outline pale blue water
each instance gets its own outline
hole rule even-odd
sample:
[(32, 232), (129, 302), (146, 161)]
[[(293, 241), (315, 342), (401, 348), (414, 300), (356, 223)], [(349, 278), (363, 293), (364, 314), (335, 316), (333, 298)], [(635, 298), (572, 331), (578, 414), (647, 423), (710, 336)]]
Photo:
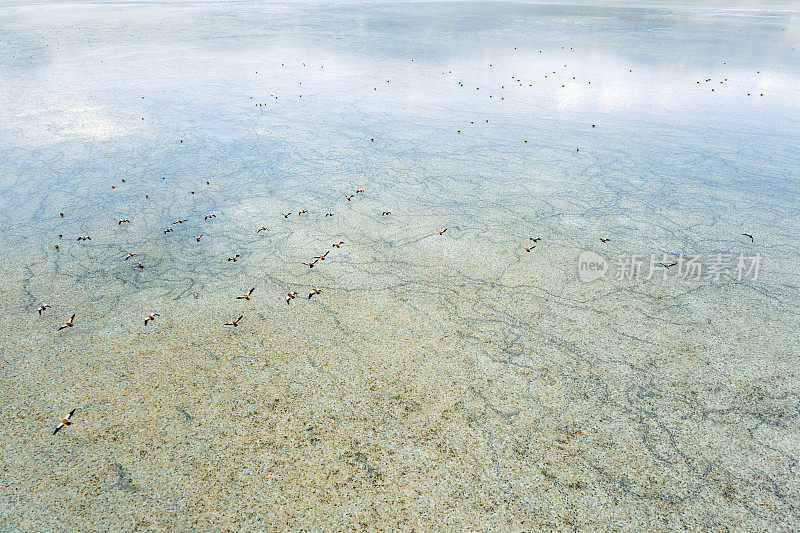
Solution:
[[(387, 528), (614, 529), (707, 528), (796, 529), (800, 520), (797, 468), (800, 404), (797, 355), (800, 174), (800, 9), (794, 4), (428, 2), (424, 3), (1, 3), (0, 12), (0, 241), (3, 413), (13, 423), (4, 440), (1, 529), (41, 529), (68, 507), (67, 526), (193, 528), (260, 527), (328, 528), (382, 524)], [(756, 280), (636, 279), (580, 283), (575, 260), (586, 249), (613, 261), (623, 254), (760, 254), (762, 271)], [(52, 439), (51, 422), (77, 405), (76, 423)], [(312, 425), (317, 433), (310, 446), (284, 447), (279, 435), (304, 443)], [(300, 263), (328, 250), (331, 254), (311, 270)], [(76, 326), (59, 334), (54, 330), (75, 311)], [(253, 302), (233, 299), (255, 285)], [(155, 310), (162, 316), (145, 328), (141, 321)], [(244, 314), (241, 329), (221, 324)], [(153, 515), (135, 516), (146, 498)], [(300, 294), (289, 306), (282, 297), (290, 289)], [(311, 286), (324, 292), (308, 301)]]

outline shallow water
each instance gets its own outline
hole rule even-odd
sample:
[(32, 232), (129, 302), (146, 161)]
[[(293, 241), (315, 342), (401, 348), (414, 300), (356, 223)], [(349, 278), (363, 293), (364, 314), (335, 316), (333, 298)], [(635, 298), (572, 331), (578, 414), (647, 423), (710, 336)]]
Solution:
[[(675, 527), (794, 530), (800, 527), (800, 398), (797, 357), (800, 134), (800, 11), (795, 6), (662, 4), (427, 3), (423, 4), (13, 3), (0, 2), (0, 298), (2, 412), (7, 423), (0, 449), (0, 527), (5, 530), (64, 528), (283, 529), (671, 529)], [(587, 250), (601, 255), (610, 267), (604, 278), (581, 282), (577, 257)], [(656, 264), (699, 254), (705, 268), (699, 280)], [(757, 276), (733, 276), (739, 256), (761, 258)], [(718, 280), (707, 270), (719, 252), (734, 261)], [(632, 253), (645, 259), (638, 277), (617, 268)], [(52, 436), (58, 418), (75, 407), (74, 424)], [(328, 250), (330, 255), (310, 269), (302, 263)], [(76, 312), (74, 328), (55, 330)], [(289, 306), (282, 296), (290, 289), (299, 293)], [(251, 301), (234, 299), (255, 286)], [(222, 325), (243, 314), (239, 328)]]

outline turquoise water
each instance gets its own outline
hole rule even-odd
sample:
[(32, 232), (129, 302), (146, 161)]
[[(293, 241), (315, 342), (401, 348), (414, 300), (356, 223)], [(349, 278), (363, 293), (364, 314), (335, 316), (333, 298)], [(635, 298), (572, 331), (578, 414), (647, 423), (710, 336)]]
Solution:
[[(72, 528), (235, 528), (600, 529), (735, 528), (793, 530), (800, 520), (797, 466), (800, 398), (797, 388), (798, 265), (800, 11), (792, 4), (526, 3), (317, 4), (313, 3), (1, 3), (0, 10), (0, 241), (3, 413), (11, 428), (3, 438), (0, 525), (9, 530), (45, 529), (57, 519)], [(649, 257), (669, 262), (682, 256), (702, 256), (706, 269), (713, 254), (761, 258), (758, 276), (687, 279), (682, 264), (666, 271)], [(607, 275), (591, 283), (581, 282), (576, 259), (589, 250), (610, 264)], [(643, 275), (619, 280), (614, 268), (633, 253), (644, 257)], [(52, 436), (58, 418), (75, 407), (74, 424)], [(75, 312), (75, 327), (56, 331)], [(302, 264), (330, 250), (312, 269)], [(255, 286), (251, 301), (234, 299)], [(243, 314), (237, 328), (223, 325)]]

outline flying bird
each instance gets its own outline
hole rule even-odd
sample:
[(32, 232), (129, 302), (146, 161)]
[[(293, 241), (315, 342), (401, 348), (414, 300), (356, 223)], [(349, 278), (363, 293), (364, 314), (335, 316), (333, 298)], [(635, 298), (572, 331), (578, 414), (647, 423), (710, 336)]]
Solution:
[(38, 314), (41, 315), (46, 309), (51, 308), (51, 306), (46, 304), (40, 304), (38, 311)]
[(150, 321), (154, 321), (154, 320), (156, 316), (161, 316), (157, 313), (153, 313), (148, 315), (144, 321), (144, 325), (148, 325), (149, 320)]
[(262, 231), (267, 231), (267, 227), (263, 226), (261, 228), (257, 230), (257, 234), (258, 233)]
[(346, 243), (344, 241), (340, 241), (337, 243), (333, 243), (332, 246), (338, 248), (340, 248), (342, 244)]
[(285, 296), (287, 303), (287, 305), (291, 303), (289, 302), (296, 297), (297, 293), (293, 291), (286, 293), (286, 296)]
[(321, 260), (322, 260), (326, 259), (325, 258), (329, 253), (329, 251), (324, 252), (326, 253), (316, 256), (314, 257)]
[(71, 421), (70, 419), (76, 410), (75, 408), (64, 417), (59, 420), (59, 424), (54, 428), (53, 435), (54, 435), (60, 430), (64, 427), (70, 425)]
[(744, 236), (748, 236), (751, 240), (751, 242), (754, 242), (754, 237), (752, 233), (745, 233), (741, 234)]
[(206, 216), (205, 214), (204, 220), (207, 220), (211, 218), (216, 218), (216, 215), (214, 214), (207, 214)]
[(231, 322), (223, 324), (226, 325), (237, 327), (240, 321), (243, 317), (243, 315), (241, 315), (236, 319), (231, 321)]
[(438, 231), (439, 236), (440, 235), (443, 235), (449, 228), (445, 228), (444, 230)]
[(315, 261), (303, 262), (302, 264), (306, 265), (310, 268), (314, 268), (312, 267), (320, 260), (318, 259), (313, 260)]
[(250, 296), (251, 296), (255, 288), (254, 286), (253, 288), (251, 288), (249, 292), (245, 293), (244, 293), (240, 296), (236, 297), (236, 299), (250, 300)]
[(127, 260), (132, 257), (136, 256), (136, 254), (131, 252), (128, 252), (125, 258), (125, 260)]
[(237, 262), (237, 261), (240, 256), (240, 254), (237, 254), (233, 256), (228, 258), (228, 261), (231, 262)]
[(288, 219), (288, 217), (289, 217), (291, 213), (280, 213), (282, 214), (284, 218)]
[(128, 219), (124, 218), (125, 219), (121, 219), (118, 221), (118, 225), (120, 225), (124, 223), (128, 223), (132, 222)]
[(70, 319), (66, 321), (63, 325), (58, 328), (59, 331), (66, 328), (70, 328), (74, 326), (73, 322), (76, 315), (74, 313), (70, 318)]
[(312, 288), (310, 294), (309, 292), (308, 299), (310, 300), (314, 295), (319, 294), (322, 292), (320, 289)]
[(201, 235), (197, 236), (194, 237), (197, 243), (198, 242), (199, 242), (203, 235), (202, 233)]
[(604, 243), (606, 243), (610, 241), (610, 238), (600, 238), (600, 241)]
[(81, 236), (80, 235), (77, 239), (78, 241), (82, 241), (91, 240), (91, 239), (89, 236), (85, 235)]

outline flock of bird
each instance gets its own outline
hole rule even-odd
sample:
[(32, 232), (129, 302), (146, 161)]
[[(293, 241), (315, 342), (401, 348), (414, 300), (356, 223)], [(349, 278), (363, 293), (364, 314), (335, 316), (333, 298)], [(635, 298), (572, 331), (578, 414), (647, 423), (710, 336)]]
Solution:
[[(303, 265), (313, 268), (320, 261), (325, 261), (331, 250), (327, 250), (306, 261), (302, 261)], [(71, 418), (76, 410), (74, 409), (60, 420), (53, 433), (54, 435), (63, 428), (71, 424)], [(60, 331), (74, 327), (76, 314), (74, 313), (56, 330)], [(250, 301), (256, 287), (252, 287), (247, 291), (234, 298), (237, 300)], [(530, 236), (528, 240), (535, 244), (522, 247), (529, 254), (541, 240), (541, 237)], [(245, 316), (241, 314), (236, 318), (222, 324), (234, 328), (238, 327)], [(290, 290), (283, 295), (288, 306), (298, 295), (298, 291)], [(145, 326), (155, 321), (155, 317), (160, 317), (160, 313), (154, 312), (147, 315), (143, 321)], [(322, 293), (322, 289), (311, 287), (307, 296), (308, 301)], [(42, 303), (37, 308), (38, 315), (42, 315), (47, 309), (51, 309), (51, 305)], [(118, 226), (132, 223), (129, 219), (123, 218), (118, 220)], [(228, 262), (237, 262), (241, 255), (235, 254), (227, 259)], [(92, 240), (89, 235), (79, 235), (76, 240), (81, 241)], [(216, 218), (215, 214), (211, 213), (204, 216), (202, 220), (206, 221)], [(346, 243), (341, 240), (332, 244), (332, 248), (339, 248)], [(125, 261), (138, 255), (134, 252), (126, 252)], [(666, 270), (679, 263), (660, 263)], [(176, 219), (172, 225), (184, 224), (188, 219)], [(266, 226), (262, 226), (255, 230), (257, 234), (269, 230)], [(307, 215), (308, 211), (304, 209), (299, 209), (297, 216)], [(443, 236), (449, 228), (435, 231), (439, 236)], [(742, 234), (754, 242), (754, 236), (751, 232)], [(600, 241), (604, 244), (610, 242), (610, 238), (601, 236)], [(288, 219), (293, 212), (281, 213), (284, 219)], [(173, 228), (169, 227), (163, 230), (164, 235), (172, 232)], [(344, 196), (348, 201), (352, 201), (354, 194)], [(391, 211), (382, 211), (381, 216), (389, 216)], [(334, 216), (333, 212), (326, 212), (325, 217)], [(203, 235), (193, 237), (198, 243)], [(357, 189), (356, 194), (364, 193), (364, 189)], [(58, 212), (62, 220), (65, 216), (63, 212)], [(143, 264), (139, 261), (138, 268), (144, 268)], [(63, 238), (63, 234), (59, 233), (59, 239)], [(58, 243), (54, 247), (59, 248)]]
[[(312, 259), (301, 263), (312, 269), (319, 261), (325, 261), (331, 250), (328, 250), (311, 258)], [(61, 419), (52, 434), (55, 434), (63, 428), (71, 424), (71, 418), (76, 410), (74, 409)], [(247, 291), (234, 298), (237, 300), (250, 301), (256, 287), (252, 287)], [(74, 313), (57, 330), (59, 331), (74, 327), (76, 314)], [(298, 296), (297, 291), (291, 290), (285, 293), (284, 298), (288, 306)], [(245, 316), (241, 314), (236, 318), (222, 325), (237, 328)], [(528, 239), (535, 244), (522, 247), (529, 254), (541, 240), (541, 237), (532, 237)], [(322, 293), (322, 289), (311, 287), (307, 296), (308, 301)], [(160, 317), (160, 313), (154, 312), (147, 315), (144, 319), (145, 326), (155, 321), (155, 317)], [(40, 303), (37, 310), (38, 314), (42, 315), (47, 309), (51, 309), (51, 305)], [(204, 222), (216, 218), (216, 214), (206, 214), (203, 218)], [(118, 226), (131, 223), (130, 219), (125, 218), (118, 220)], [(226, 260), (230, 262), (237, 262), (241, 255), (235, 254)], [(341, 240), (332, 244), (332, 248), (339, 248), (346, 243)], [(92, 238), (87, 235), (77, 236), (77, 241), (86, 241)], [(126, 252), (125, 261), (138, 255), (134, 252)], [(679, 263), (660, 263), (666, 270)], [(299, 209), (297, 216), (308, 215), (307, 209)], [(173, 225), (186, 223), (188, 219), (178, 219), (173, 222)], [(449, 228), (435, 231), (439, 236), (443, 236)], [(754, 237), (752, 233), (742, 233), (754, 243)], [(612, 239), (605, 237), (600, 237), (601, 243), (608, 243)], [(164, 235), (170, 233), (174, 230), (170, 227), (163, 230)], [(268, 231), (267, 226), (261, 226), (256, 232)], [(280, 214), (287, 220), (292, 212)], [(389, 216), (391, 211), (382, 211), (381, 216)], [(350, 194), (344, 197), (351, 202), (354, 195)], [(333, 212), (326, 212), (325, 217), (334, 216)], [(203, 234), (193, 237), (199, 242)], [(357, 189), (356, 194), (364, 193), (364, 189)], [(64, 212), (58, 212), (61, 218), (65, 217)], [(138, 268), (144, 268), (143, 264), (139, 261)], [(59, 232), (59, 239), (64, 236)], [(60, 248), (56, 245), (56, 249)]]
[[(332, 250), (328, 250), (313, 257), (308, 261), (304, 261), (301, 263), (312, 269), (320, 261), (324, 261)], [(239, 300), (249, 300), (255, 290), (254, 286), (247, 292), (235, 298)], [(289, 304), (297, 296), (297, 291), (290, 291), (285, 294), (285, 301)], [(74, 313), (66, 323), (57, 329), (61, 330), (73, 326), (75, 315)], [(320, 294), (323, 290), (312, 287), (308, 295), (308, 299)], [(48, 304), (40, 304), (37, 310), (40, 316), (46, 310), (52, 307)], [(144, 321), (145, 326), (154, 320), (158, 313), (148, 314)], [(242, 254), (235, 254), (227, 258), (227, 262), (237, 262)], [(223, 324), (236, 327), (243, 317), (239, 316), (236, 320)], [(126, 252), (124, 259), (126, 261), (137, 256), (136, 252)], [(216, 218), (216, 214), (210, 213), (203, 217), (204, 222)], [(87, 235), (77, 236), (78, 241), (90, 241), (91, 237)], [(341, 240), (332, 244), (332, 248), (339, 248), (346, 243)], [(131, 223), (131, 219), (123, 218), (118, 221), (118, 225)], [(176, 219), (172, 225), (183, 224), (188, 221), (187, 219)], [(168, 227), (163, 230), (163, 234), (166, 235), (173, 232), (173, 227)], [(297, 216), (307, 215), (309, 210), (299, 209)], [(269, 230), (265, 225), (257, 228), (256, 233)], [(293, 212), (281, 213), (284, 219), (288, 219)], [(324, 217), (334, 217), (334, 212), (326, 212)], [(198, 243), (204, 234), (193, 237)], [(355, 195), (351, 194), (345, 197), (350, 202)], [(448, 229), (438, 231), (438, 235), (443, 235)], [(364, 193), (364, 189), (357, 189), (356, 194)], [(144, 268), (144, 264), (138, 261), (138, 268)], [(383, 211), (381, 215), (389, 215), (390, 211)], [(60, 211), (59, 216), (64, 219), (64, 213)], [(58, 233), (59, 240), (63, 238), (63, 234)], [(61, 247), (56, 243), (55, 247), (58, 251)]]
[[(300, 263), (311, 269), (321, 261), (325, 261), (331, 250), (328, 250)], [(75, 412), (74, 408), (69, 414), (59, 420), (59, 422), (54, 431), (54, 434), (66, 426), (71, 424), (70, 420)], [(174, 226), (186, 223), (187, 219), (179, 218), (172, 223), (172, 225), (163, 229), (163, 235), (167, 235), (174, 232)], [(526, 253), (530, 253), (536, 248), (537, 244), (541, 241), (541, 237), (530, 237), (531, 244), (522, 247)], [(235, 328), (239, 327), (245, 315), (240, 313), (238, 317), (222, 324), (224, 326)], [(74, 313), (57, 329), (60, 331), (74, 327), (76, 314)], [(245, 292), (234, 298), (240, 300), (250, 301), (257, 287), (252, 287), (249, 291)], [(290, 290), (284, 294), (284, 298), (288, 306), (298, 296), (298, 292), (294, 290)], [(142, 322), (147, 326), (155, 321), (157, 317), (162, 316), (158, 313), (154, 312), (147, 315)], [(322, 293), (322, 289), (311, 286), (306, 298), (309, 300)], [(357, 189), (355, 193), (347, 194), (343, 197), (350, 203), (356, 196), (364, 193), (364, 189)], [(510, 79), (520, 86), (528, 85), (533, 87), (533, 84), (526, 82), (514, 75)], [(47, 310), (52, 308), (47, 304), (40, 304), (37, 310), (40, 316)], [(227, 258), (228, 262), (237, 263), (242, 255), (235, 254)], [(127, 218), (122, 218), (118, 220), (117, 225), (120, 226), (131, 224), (131, 220)], [(203, 221), (208, 221), (216, 218), (216, 214), (209, 213), (203, 216)], [(126, 261), (137, 256), (136, 252), (126, 252), (124, 259)], [(91, 241), (90, 235), (81, 235), (77, 237), (77, 241)], [(306, 209), (299, 209), (296, 216), (299, 217), (310, 214)], [(294, 214), (294, 210), (286, 213), (280, 213), (283, 219), (288, 219)], [(262, 226), (256, 229), (256, 233), (269, 231), (267, 226)], [(678, 263), (660, 263), (667, 270)], [(332, 244), (332, 248), (340, 248), (345, 242), (339, 241)], [(334, 217), (334, 213), (331, 211), (324, 212), (324, 218)], [(380, 216), (389, 216), (392, 214), (390, 210), (385, 210), (380, 213)], [(437, 230), (438, 235), (442, 236), (447, 232), (449, 227), (441, 230)], [(204, 234), (200, 233), (201, 234), (192, 236), (199, 243)], [(609, 242), (611, 238), (603, 237), (599, 240), (604, 244)], [(139, 261), (136, 266), (140, 269), (146, 268), (143, 263)], [(748, 237), (753, 241), (754, 239), (753, 235), (749, 233), (742, 234)], [(459, 87), (465, 87), (464, 82), (458, 81)], [(60, 211), (59, 214), (60, 218), (65, 218), (64, 212)], [(262, 107), (266, 104), (256, 102), (256, 106)], [(195, 195), (196, 191), (193, 189), (189, 191), (191, 195)], [(376, 138), (372, 137), (369, 142), (374, 143)], [(55, 249), (60, 250), (59, 244), (55, 244)], [(503, 91), (507, 87), (503, 85), (499, 88)], [(64, 236), (59, 232), (58, 236), (61, 240)], [(488, 94), (489, 98), (493, 98), (494, 94)], [(206, 179), (206, 185), (210, 185), (210, 181)], [(149, 194), (145, 194), (145, 199), (149, 199)], [(500, 101), (506, 98), (500, 95)], [(706, 83), (711, 81), (711, 78), (705, 80)], [(719, 83), (727, 82), (727, 78)], [(277, 95), (269, 95), (276, 99)], [(166, 176), (162, 176), (162, 180), (166, 180)], [(484, 119), (488, 125), (489, 119)], [(595, 123), (590, 126), (595, 129)], [(522, 141), (527, 144), (527, 138)], [(475, 87), (476, 90), (480, 90), (480, 87)], [(556, 70), (551, 73), (556, 75)], [(474, 120), (469, 122), (474, 125)], [(456, 132), (461, 134), (461, 129)], [(580, 151), (579, 146), (575, 151)], [(113, 184), (112, 189), (117, 188)], [(124, 177), (121, 182), (125, 183)], [(564, 69), (568, 66), (564, 64)], [(451, 70), (447, 74), (452, 74)], [(548, 74), (543, 77), (548, 78)], [(575, 80), (574, 75), (571, 79)], [(182, 138), (179, 142), (183, 143)], [(385, 83), (389, 83), (388, 79)], [(377, 90), (377, 86), (373, 89)], [(446, 75), (443, 71), (442, 74)]]
[[(301, 263), (312, 269), (320, 261), (325, 261), (332, 250), (329, 249)], [(70, 420), (76, 411), (74, 408), (69, 414), (60, 419), (58, 424), (53, 433), (54, 434), (71, 424)], [(174, 221), (171, 226), (161, 230), (164, 236), (174, 231), (172, 226), (185, 224), (189, 219), (179, 218)], [(257, 287), (252, 287), (247, 291), (234, 298), (237, 300), (250, 301)], [(56, 331), (60, 331), (74, 327), (76, 314), (75, 312)], [(241, 314), (236, 318), (224, 323), (223, 326), (238, 327), (245, 316)], [(298, 295), (298, 291), (290, 290), (283, 295), (288, 306)], [(162, 316), (158, 313), (154, 312), (147, 315), (142, 322), (146, 326), (154, 322), (156, 318)], [(322, 288), (310, 287), (307, 297), (308, 301), (323, 292)], [(47, 310), (52, 308), (50, 304), (40, 303), (36, 311), (40, 316)], [(356, 194), (364, 194), (364, 189), (357, 189), (355, 194), (349, 194), (345, 196), (347, 201), (352, 201)], [(122, 218), (117, 221), (117, 226), (131, 224), (131, 220), (127, 218)], [(126, 252), (123, 261), (137, 257), (137, 252)], [(346, 241), (340, 240), (331, 244), (332, 248), (340, 249)], [(227, 258), (227, 262), (237, 262), (242, 255), (236, 254)], [(216, 214), (210, 213), (203, 216), (204, 222), (216, 218)], [(92, 241), (91, 237), (87, 235), (79, 235), (77, 241)], [(308, 210), (300, 208), (297, 212), (298, 217), (309, 214)], [(262, 226), (255, 230), (257, 234), (268, 230), (267, 226)], [(294, 212), (280, 213), (284, 219), (288, 219)], [(328, 210), (323, 217), (333, 217), (334, 213)], [(440, 235), (444, 235), (448, 228), (436, 231)], [(66, 216), (63, 211), (59, 211), (59, 217), (63, 220)], [(390, 211), (382, 211), (381, 216), (390, 215)], [(192, 237), (199, 242), (203, 234)], [(145, 264), (138, 262), (138, 268), (143, 269)], [(63, 233), (58, 233), (58, 238), (63, 239)], [(60, 250), (59, 244), (55, 244), (55, 250)], [(193, 189), (190, 194), (196, 194)], [(149, 193), (144, 196), (149, 199)], [(205, 182), (210, 185), (210, 180)]]

